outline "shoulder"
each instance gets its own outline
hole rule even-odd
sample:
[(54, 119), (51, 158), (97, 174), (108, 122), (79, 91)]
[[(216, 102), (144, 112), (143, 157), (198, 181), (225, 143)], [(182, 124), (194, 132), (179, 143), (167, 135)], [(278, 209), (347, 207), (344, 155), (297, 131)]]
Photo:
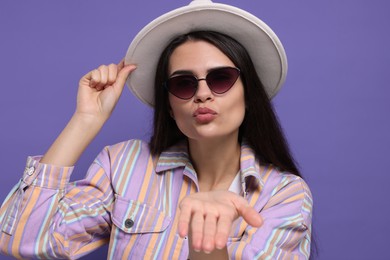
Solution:
[(147, 142), (140, 140), (129, 140), (105, 147), (95, 160), (95, 164), (99, 165), (100, 169), (102, 169), (110, 180), (113, 191), (117, 194), (125, 197), (130, 195), (128, 194), (134, 194), (142, 188), (142, 180), (146, 178), (147, 175), (152, 176), (154, 172), (154, 158), (151, 153)]
[(125, 141), (116, 144), (105, 147), (105, 149), (109, 154), (111, 158), (112, 161), (112, 157), (125, 156), (130, 156), (134, 158), (147, 158), (151, 156), (150, 148), (148, 143), (142, 140), (136, 139), (133, 139)]
[(149, 144), (145, 141), (138, 139), (132, 139), (124, 141), (112, 145), (106, 146), (105, 149), (110, 152), (116, 152), (125, 151), (129, 149), (141, 149), (149, 151)]
[(274, 168), (268, 170), (268, 174), (262, 175), (262, 180), (264, 184), (263, 188), (261, 192), (261, 196), (266, 199), (264, 209), (278, 207), (283, 207), (285, 212), (300, 214), (304, 223), (310, 224), (312, 215), (313, 199), (312, 194), (308, 185), (302, 177), (286, 172), (281, 172)]
[(125, 141), (121, 142), (111, 145), (105, 147), (100, 153), (95, 160), (95, 164), (96, 163), (102, 166), (111, 166), (122, 164), (131, 161), (131, 162), (147, 160), (152, 156), (150, 152), (149, 145), (148, 143), (142, 140), (136, 139), (132, 139)]

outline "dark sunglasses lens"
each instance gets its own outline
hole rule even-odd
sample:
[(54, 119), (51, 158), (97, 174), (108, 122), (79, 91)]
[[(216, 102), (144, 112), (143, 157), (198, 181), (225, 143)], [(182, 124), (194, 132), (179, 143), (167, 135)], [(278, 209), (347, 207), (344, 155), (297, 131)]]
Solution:
[(169, 79), (167, 83), (168, 90), (169, 92), (177, 97), (184, 99), (189, 99), (195, 95), (197, 84), (197, 80), (194, 76), (188, 75), (180, 75), (182, 76), (177, 76)]
[(238, 78), (240, 74), (239, 70), (235, 68), (220, 68), (222, 69), (217, 69), (212, 71), (207, 75), (206, 79), (209, 86), (212, 91), (218, 94), (221, 94), (227, 92), (234, 84)]

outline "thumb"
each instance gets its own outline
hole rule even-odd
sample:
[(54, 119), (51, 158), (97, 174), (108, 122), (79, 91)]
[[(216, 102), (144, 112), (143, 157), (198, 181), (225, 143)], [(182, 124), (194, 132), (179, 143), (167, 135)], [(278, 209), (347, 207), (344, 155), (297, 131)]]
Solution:
[(250, 206), (246, 206), (242, 211), (241, 215), (248, 224), (254, 227), (259, 227), (263, 224), (263, 220), (260, 214)]
[(259, 227), (263, 224), (263, 220), (260, 214), (253, 207), (249, 206), (247, 201), (245, 199), (241, 198), (239, 200), (234, 202), (239, 215), (242, 216), (245, 221), (250, 225), (254, 227)]
[(132, 72), (137, 68), (136, 65), (132, 64), (128, 65), (126, 65), (121, 68), (121, 66), (118, 66), (120, 69), (119, 73), (118, 73), (115, 85), (120, 86), (120, 87), (122, 90), (125, 84), (126, 80), (131, 73)]

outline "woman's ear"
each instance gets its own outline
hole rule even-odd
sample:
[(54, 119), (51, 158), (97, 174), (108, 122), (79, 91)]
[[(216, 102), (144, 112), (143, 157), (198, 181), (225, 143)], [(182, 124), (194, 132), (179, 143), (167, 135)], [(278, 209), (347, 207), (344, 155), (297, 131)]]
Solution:
[(173, 118), (171, 119), (175, 120), (175, 116), (173, 114), (172, 109), (169, 109), (169, 115)]
[(172, 110), (169, 106), (169, 113), (172, 119), (175, 120), (175, 118)]

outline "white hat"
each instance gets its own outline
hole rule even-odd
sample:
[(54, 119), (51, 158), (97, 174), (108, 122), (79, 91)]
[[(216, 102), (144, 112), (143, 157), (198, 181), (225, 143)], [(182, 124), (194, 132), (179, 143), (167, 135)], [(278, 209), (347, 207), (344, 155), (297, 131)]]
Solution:
[[(275, 96), (285, 80), (287, 72), (287, 58), (283, 47), (280, 41), (274, 32), (262, 21), (253, 15), (241, 9), (229, 5), (214, 3), (209, 0), (193, 0), (188, 6), (182, 7), (169, 12), (157, 18), (144, 27), (135, 37), (129, 47), (125, 59), (125, 64), (136, 64), (137, 68), (127, 80), (127, 84), (132, 92), (142, 101), (150, 106), (154, 106), (154, 79), (158, 61), (162, 52), (169, 43), (175, 38), (181, 35), (194, 31), (213, 31), (225, 34), (239, 41), (247, 50), (255, 66), (257, 73), (261, 80), (270, 99)], [(242, 71), (246, 68), (240, 68)]]

